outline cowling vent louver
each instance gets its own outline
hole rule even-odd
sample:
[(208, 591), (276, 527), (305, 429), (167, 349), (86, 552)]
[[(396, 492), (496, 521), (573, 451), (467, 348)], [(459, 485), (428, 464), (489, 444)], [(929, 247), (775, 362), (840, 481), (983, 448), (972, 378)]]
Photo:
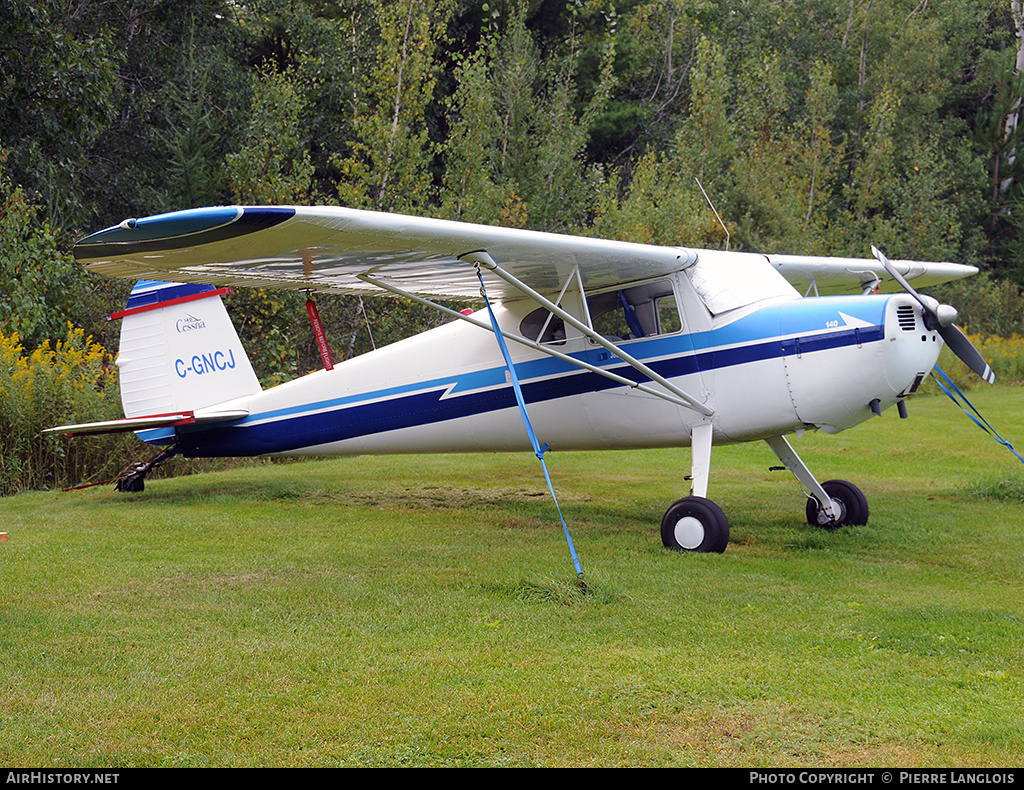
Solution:
[(917, 330), (917, 322), (914, 308), (910, 305), (899, 305), (897, 308), (897, 319), (901, 330), (905, 331), (912, 332)]

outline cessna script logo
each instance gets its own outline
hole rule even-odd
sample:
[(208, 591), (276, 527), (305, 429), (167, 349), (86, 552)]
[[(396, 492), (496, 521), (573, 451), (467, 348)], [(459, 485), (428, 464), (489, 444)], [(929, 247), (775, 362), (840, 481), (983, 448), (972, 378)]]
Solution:
[(178, 319), (176, 323), (176, 331), (179, 333), (184, 333), (201, 330), (206, 327), (205, 321), (201, 319), (186, 313), (184, 318)]

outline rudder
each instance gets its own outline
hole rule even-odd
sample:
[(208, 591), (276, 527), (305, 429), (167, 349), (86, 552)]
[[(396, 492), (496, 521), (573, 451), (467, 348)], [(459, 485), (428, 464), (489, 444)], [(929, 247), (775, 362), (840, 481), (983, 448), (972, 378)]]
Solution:
[(123, 412), (127, 418), (196, 410), (261, 392), (261, 387), (220, 297), (229, 291), (206, 285), (140, 281), (133, 288), (125, 310), (110, 317), (123, 319), (118, 360)]

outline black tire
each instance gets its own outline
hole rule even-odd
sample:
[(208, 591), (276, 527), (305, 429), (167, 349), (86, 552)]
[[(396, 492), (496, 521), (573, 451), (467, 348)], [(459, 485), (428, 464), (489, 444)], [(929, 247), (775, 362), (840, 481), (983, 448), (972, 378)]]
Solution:
[(719, 506), (710, 500), (700, 497), (687, 497), (677, 501), (670, 506), (663, 517), (661, 529), (662, 540), (665, 547), (679, 551), (689, 551), (705, 553), (723, 553), (729, 543), (729, 526), (727, 518)]
[(858, 487), (847, 481), (841, 480), (831, 480), (823, 483), (822, 487), (830, 498), (840, 503), (842, 514), (838, 520), (830, 520), (825, 516), (821, 503), (813, 496), (808, 498), (806, 509), (806, 516), (809, 524), (830, 531), (848, 525), (867, 525), (869, 510), (867, 499)]
[(116, 486), (116, 490), (123, 493), (139, 493), (144, 491), (145, 483), (145, 476), (140, 474), (131, 474), (118, 480)]

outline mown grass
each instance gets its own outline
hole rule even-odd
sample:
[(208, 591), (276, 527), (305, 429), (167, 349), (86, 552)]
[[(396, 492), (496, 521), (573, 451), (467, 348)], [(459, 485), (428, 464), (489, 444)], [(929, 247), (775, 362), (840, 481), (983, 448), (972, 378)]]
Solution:
[[(870, 497), (870, 524), (829, 534), (804, 523), (802, 491), (762, 444), (723, 448), (714, 455), (711, 494), (731, 518), (732, 542), (724, 555), (679, 555), (661, 548), (657, 530), (663, 510), (686, 489), (688, 450), (547, 455), (585, 572), (587, 594), (580, 593), (561, 530), (533, 455), (365, 457), (253, 468), (153, 481), (136, 497), (105, 490), (26, 494), (0, 501), (0, 529), (11, 536), (0, 548), (0, 741), (8, 764), (62, 766), (633, 766), (1019, 766), (1024, 747), (1023, 465), (969, 421), (942, 395), (913, 400), (908, 422), (890, 415), (838, 436), (808, 435), (795, 444), (819, 477), (855, 480)], [(973, 389), (970, 397), (1004, 436), (1024, 446), (1024, 388)]]

